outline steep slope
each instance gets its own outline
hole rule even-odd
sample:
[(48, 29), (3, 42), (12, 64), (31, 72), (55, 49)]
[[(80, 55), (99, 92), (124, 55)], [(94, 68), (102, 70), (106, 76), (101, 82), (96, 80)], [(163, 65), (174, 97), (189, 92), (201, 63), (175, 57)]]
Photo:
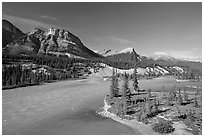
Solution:
[(45, 31), (41, 29), (37, 28), (36, 28), (23, 37), (7, 45), (4, 49), (5, 52), (12, 54), (34, 54), (43, 55), (41, 54), (60, 56), (70, 57), (85, 58), (103, 58), (103, 56), (96, 53), (91, 50), (85, 46), (83, 44), (79, 38), (67, 30), (58, 29), (54, 28), (50, 28), (49, 30)]
[(3, 21), (2, 19), (2, 47), (3, 47), (10, 43), (11, 42), (12, 42), (17, 39), (25, 35), (22, 31), (13, 25), (13, 24), (8, 21), (4, 19)]

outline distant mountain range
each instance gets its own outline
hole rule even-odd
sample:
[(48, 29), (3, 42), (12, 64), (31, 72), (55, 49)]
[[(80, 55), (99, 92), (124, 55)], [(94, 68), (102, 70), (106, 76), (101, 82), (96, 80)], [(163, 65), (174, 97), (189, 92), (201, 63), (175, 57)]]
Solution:
[[(138, 57), (139, 65), (139, 66), (144, 68), (148, 66), (150, 67), (154, 67), (155, 65), (164, 66), (172, 66), (170, 67), (177, 66), (186, 66), (202, 71), (202, 67), (201, 60), (197, 61), (199, 60), (180, 59), (175, 58), (170, 56), (162, 55), (157, 55), (149, 57), (143, 56), (136, 53), (134, 49), (135, 48), (127, 48), (123, 50), (118, 52), (118, 51), (116, 52), (108, 50), (103, 50), (105, 51), (109, 51), (107, 55), (106, 53), (106, 58), (113, 61), (133, 62), (132, 57), (133, 52), (135, 52), (137, 56)], [(111, 53), (113, 54), (110, 54)]]
[(195, 62), (202, 62), (202, 57), (197, 57), (199, 58), (180, 58), (180, 60), (190, 61)]
[(3, 44), (3, 53), (11, 54), (38, 55), (52, 55), (60, 57), (79, 58), (88, 59), (86, 58), (97, 59), (102, 59), (119, 62), (133, 62), (132, 55), (134, 52), (137, 56), (137, 58), (141, 67), (154, 66), (154, 65), (167, 66), (187, 66), (201, 70), (202, 66), (201, 59), (192, 60), (188, 59), (177, 59), (173, 57), (169, 56), (160, 55), (149, 57), (144, 56), (140, 55), (136, 52), (134, 48), (127, 48), (121, 51), (113, 51), (109, 49), (104, 49), (100, 51), (93, 51), (85, 46), (81, 41), (79, 37), (76, 36), (67, 30), (52, 28), (45, 30), (40, 28), (36, 28), (28, 33), (26, 34), (24, 33), (7, 20), (3, 20), (2, 23), (3, 38), (2, 36)]

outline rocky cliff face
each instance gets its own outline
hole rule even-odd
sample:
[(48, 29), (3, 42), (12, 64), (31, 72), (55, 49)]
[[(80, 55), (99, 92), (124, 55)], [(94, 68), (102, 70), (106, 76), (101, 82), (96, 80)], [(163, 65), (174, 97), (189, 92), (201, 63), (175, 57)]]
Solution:
[(11, 54), (40, 54), (53, 55), (70, 57), (72, 54), (73, 56), (72, 57), (93, 58), (91, 57), (98, 58), (102, 58), (104, 57), (96, 53), (89, 49), (85, 46), (83, 44), (79, 38), (67, 30), (57, 29), (59, 28), (51, 28), (46, 31), (43, 30), (38, 28), (36, 28), (30, 32), (22, 38), (15, 41), (7, 45), (4, 49)]
[(22, 31), (13, 25), (13, 24), (6, 20), (2, 20), (2, 47), (4, 47), (11, 42), (12, 42), (17, 39), (25, 35)]

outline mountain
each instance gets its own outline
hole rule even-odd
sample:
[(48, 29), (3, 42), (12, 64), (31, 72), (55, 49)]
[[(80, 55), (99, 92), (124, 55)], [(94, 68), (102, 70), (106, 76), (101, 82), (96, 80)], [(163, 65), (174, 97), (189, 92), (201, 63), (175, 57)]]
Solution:
[(112, 61), (116, 61), (127, 62), (133, 62), (133, 53), (135, 53), (137, 57), (138, 60), (141, 60), (141, 56), (135, 52), (134, 48), (127, 48), (115, 54), (110, 55), (106, 57), (108, 59)]
[(39, 28), (36, 28), (30, 32), (22, 37), (13, 42), (10, 43), (4, 47), (4, 51), (10, 54), (32, 54), (36, 55), (36, 54), (40, 55), (44, 54), (48, 55), (61, 56), (69, 57), (84, 58), (103, 58), (103, 56), (96, 53), (91, 50), (85, 46), (84, 45), (79, 38), (67, 30), (60, 29), (56, 28), (51, 28), (47, 30), (46, 31)]
[(177, 60), (173, 57), (167, 55), (163, 55), (161, 54), (159, 55), (155, 55), (149, 58), (151, 58), (155, 60), (161, 60), (172, 61), (173, 62)]
[(194, 58), (175, 58), (171, 56), (161, 54), (159, 55), (155, 55), (148, 58), (151, 58), (156, 61), (160, 61), (159, 60), (161, 61), (162, 60), (176, 62), (181, 61), (185, 61), (189, 62), (187, 61), (192, 62), (200, 62), (201, 64), (202, 60), (202, 57)]
[(119, 52), (118, 54), (126, 53), (130, 53), (130, 55), (133, 51), (134, 53), (134, 48), (127, 47), (129, 48), (126, 48)]
[(104, 50), (97, 51), (97, 53), (106, 57), (107, 56), (113, 55), (118, 53), (118, 51), (113, 51), (109, 49), (102, 49)]
[(202, 57), (197, 57), (199, 58), (179, 58), (179, 60), (188, 61), (196, 62), (200, 62), (201, 64), (202, 60)]
[[(159, 66), (164, 69), (170, 72), (173, 71), (173, 72), (178, 71), (173, 69), (176, 69), (172, 67), (176, 67), (174, 66), (180, 67), (184, 69), (192, 69), (197, 70), (201, 72), (202, 72), (202, 64), (201, 62), (197, 62), (182, 60), (180, 60), (170, 56), (160, 55), (150, 57), (142, 56), (136, 53), (134, 49), (135, 48), (127, 48), (117, 53), (106, 57), (108, 60), (118, 62), (133, 62), (132, 58), (132, 54), (134, 51), (137, 55), (138, 59), (138, 65), (140, 68), (147, 69), (146, 71), (148, 71), (148, 68), (151, 68), (155, 70), (159, 69), (155, 66)], [(123, 68), (128, 69), (133, 68), (133, 65), (128, 65), (122, 64), (124, 65), (119, 65), (120, 68)], [(168, 67), (169, 69), (165, 68)]]
[(47, 30), (42, 28), (36, 28), (29, 32), (30, 33), (25, 34), (11, 23), (3, 19), (3, 26), (2, 24), (3, 34), (3, 44), (7, 39), (7, 45), (3, 47), (3, 54), (6, 53), (13, 55), (17, 55), (21, 54), (26, 55), (47, 55), (61, 57), (91, 59), (102, 59), (106, 64), (116, 68), (125, 69), (129, 69), (133, 68), (133, 64), (134, 62), (133, 58), (133, 54), (137, 54), (138, 63), (138, 67), (148, 70), (145, 71), (150, 71), (146, 68), (153, 68), (156, 70), (161, 68), (156, 67), (158, 66), (162, 68), (166, 70), (166, 67), (172, 67), (176, 66), (188, 69), (188, 67), (198, 70), (202, 72), (202, 63), (176, 59), (169, 56), (159, 55), (151, 57), (142, 56), (136, 53), (135, 49), (130, 47), (120, 51), (113, 51), (109, 49), (108, 50), (104, 49), (100, 51), (95, 52), (88, 48), (81, 42), (80, 38), (76, 36), (67, 30), (55, 28), (51, 28)]
[(23, 37), (25, 34), (19, 29), (11, 23), (8, 21), (4, 19), (3, 21), (2, 19), (2, 47), (4, 47), (11, 42), (12, 42), (17, 39)]

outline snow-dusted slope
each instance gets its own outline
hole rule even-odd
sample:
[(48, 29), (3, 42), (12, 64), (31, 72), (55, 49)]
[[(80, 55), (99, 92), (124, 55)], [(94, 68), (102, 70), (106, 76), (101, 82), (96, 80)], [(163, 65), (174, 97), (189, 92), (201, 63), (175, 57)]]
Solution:
[(155, 55), (148, 58), (151, 58), (155, 60), (161, 60), (172, 61), (176, 61), (176, 59), (174, 57), (166, 55), (158, 54), (159, 55)]
[[(170, 72), (165, 69), (159, 66), (155, 66), (157, 67), (153, 67), (139, 68), (137, 69), (137, 73), (140, 75), (147, 75), (152, 74), (159, 75), (163, 75), (170, 74), (168, 73)], [(113, 67), (109, 66), (105, 64), (102, 63), (99, 65), (104, 67), (102, 68), (100, 68), (99, 72), (96, 72), (99, 74), (95, 74), (98, 76), (100, 75), (103, 76), (111, 76), (112, 74)], [(130, 69), (126, 70), (122, 69), (116, 69), (117, 71), (117, 73), (121, 73), (122, 74), (127, 73), (131, 75), (132, 73), (133, 75), (134, 69)]]
[(123, 50), (119, 52), (119, 54), (122, 53), (130, 53), (135, 49), (133, 48), (129, 48), (131, 47), (124, 49)]
[(173, 66), (175, 67), (171, 67), (178, 71), (182, 73), (185, 71), (180, 67), (176, 66)]

